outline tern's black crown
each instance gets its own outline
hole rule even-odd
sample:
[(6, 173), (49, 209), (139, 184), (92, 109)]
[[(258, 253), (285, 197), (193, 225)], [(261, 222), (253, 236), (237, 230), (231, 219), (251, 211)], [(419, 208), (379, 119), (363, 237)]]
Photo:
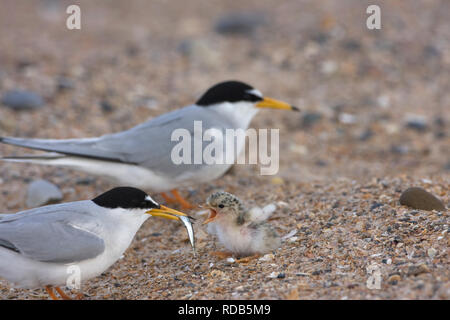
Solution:
[(131, 187), (118, 187), (110, 190), (100, 195), (92, 200), (93, 202), (102, 207), (114, 209), (114, 208), (133, 209), (145, 209), (160, 208), (159, 204), (154, 201), (143, 191), (139, 189)]
[(251, 93), (250, 91), (255, 89), (249, 85), (242, 82), (236, 81), (225, 81), (227, 82), (222, 82), (215, 85), (206, 91), (200, 99), (196, 103), (197, 105), (202, 106), (208, 106), (224, 102), (239, 102), (243, 101), (254, 102), (262, 101), (262, 97)]

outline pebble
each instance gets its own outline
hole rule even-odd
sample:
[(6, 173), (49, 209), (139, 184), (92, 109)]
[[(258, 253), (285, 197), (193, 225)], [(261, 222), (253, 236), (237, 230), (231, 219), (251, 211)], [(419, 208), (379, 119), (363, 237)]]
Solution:
[(370, 139), (372, 136), (373, 138), (374, 132), (370, 129), (368, 129), (364, 131), (358, 136), (358, 139), (361, 141), (366, 141)]
[(270, 261), (274, 259), (274, 255), (272, 254), (267, 254), (262, 257), (258, 259), (260, 260), (258, 261)]
[(400, 204), (408, 206), (417, 209), (425, 210), (429, 211), (434, 210), (441, 211), (445, 211), (445, 207), (441, 200), (440, 200), (430, 193), (423, 189), (418, 187), (411, 187), (404, 191), (401, 195), (400, 200)]
[(396, 285), (401, 279), (401, 277), (397, 274), (393, 275), (388, 278), (388, 283), (392, 285)]
[(246, 35), (250, 34), (258, 27), (265, 24), (266, 20), (265, 15), (259, 12), (232, 12), (221, 17), (216, 23), (214, 28), (217, 33), (223, 34)]
[(427, 251), (428, 256), (433, 259), (437, 254), (438, 252), (437, 250), (433, 248), (429, 248)]
[(215, 48), (214, 44), (209, 41), (202, 39), (185, 39), (178, 45), (177, 50), (184, 56), (189, 58), (191, 62), (198, 66), (202, 66), (213, 67), (220, 61), (220, 55), (219, 51)]
[(370, 210), (373, 211), (375, 209), (383, 206), (383, 204), (376, 202), (375, 202), (371, 205)]
[(354, 115), (346, 113), (340, 113), (338, 118), (340, 123), (345, 124), (352, 124), (356, 123), (357, 119)]
[(210, 274), (212, 277), (225, 278), (226, 276), (225, 272), (224, 272), (220, 270), (212, 270), (210, 273)]
[(406, 118), (406, 127), (417, 131), (419, 132), (423, 132), (427, 130), (428, 126), (427, 125), (426, 118), (422, 116), (415, 115), (411, 115)]
[(114, 111), (115, 107), (107, 100), (101, 100), (99, 104), (101, 108), (104, 113), (109, 113), (113, 111)]
[(450, 171), (450, 161), (448, 161), (444, 166), (444, 170), (449, 171)]
[(5, 93), (2, 98), (1, 102), (6, 106), (12, 109), (17, 110), (31, 110), (41, 108), (44, 104), (44, 99), (38, 94), (31, 91), (23, 90), (10, 90)]
[(405, 145), (392, 145), (390, 150), (391, 150), (392, 153), (397, 154), (403, 155), (408, 153), (409, 151), (409, 147)]
[(26, 204), (29, 208), (46, 205), (47, 204), (57, 202), (63, 199), (63, 195), (59, 187), (45, 180), (36, 180), (29, 184), (27, 192), (26, 200)]
[(75, 86), (73, 82), (73, 81), (68, 78), (64, 77), (59, 77), (57, 80), (57, 87), (58, 91), (63, 91), (73, 89)]
[(336, 72), (338, 68), (338, 66), (336, 62), (329, 60), (324, 62), (323, 61), (321, 68), (321, 72), (327, 75), (330, 75)]
[(284, 180), (282, 178), (278, 177), (274, 177), (271, 179), (271, 183), (275, 185), (280, 185), (284, 184)]
[(377, 98), (377, 102), (380, 107), (384, 109), (390, 107), (390, 97), (386, 95), (382, 95)]
[(231, 257), (230, 257), (226, 259), (226, 262), (230, 263), (234, 263), (235, 261), (235, 259)]
[(314, 112), (306, 112), (302, 117), (302, 122), (301, 124), (302, 128), (309, 128), (311, 127), (322, 119), (322, 115), (320, 113)]
[(430, 271), (430, 270), (427, 265), (423, 264), (421, 264), (419, 265), (410, 266), (408, 269), (407, 275), (412, 275), (416, 276), (419, 275), (423, 273), (429, 273)]
[(359, 51), (361, 48), (361, 44), (358, 40), (352, 39), (347, 39), (342, 43), (342, 47), (347, 50), (350, 51)]
[(330, 38), (329, 34), (321, 32), (312, 35), (310, 39), (315, 42), (321, 45), (325, 44), (329, 39)]

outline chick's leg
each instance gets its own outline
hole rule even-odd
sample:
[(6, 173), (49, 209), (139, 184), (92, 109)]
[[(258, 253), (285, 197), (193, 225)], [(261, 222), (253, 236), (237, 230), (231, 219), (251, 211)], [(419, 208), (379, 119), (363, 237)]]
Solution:
[(262, 255), (258, 254), (256, 254), (254, 255), (242, 258), (236, 260), (237, 263), (248, 263), (253, 260), (258, 258)]
[(224, 259), (232, 256), (232, 253), (231, 252), (221, 251), (213, 251), (209, 253), (211, 254), (209, 255), (211, 255), (221, 258), (219, 259)]

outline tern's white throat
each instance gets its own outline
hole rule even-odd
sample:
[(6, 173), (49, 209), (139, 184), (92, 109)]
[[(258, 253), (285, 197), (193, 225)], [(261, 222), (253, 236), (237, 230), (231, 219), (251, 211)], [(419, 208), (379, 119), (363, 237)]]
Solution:
[(254, 103), (244, 101), (240, 102), (236, 102), (232, 103), (226, 102), (219, 103), (208, 107), (223, 116), (229, 119), (234, 123), (235, 123), (237, 128), (247, 129), (250, 123), (254, 116), (258, 113), (259, 109), (255, 107)]

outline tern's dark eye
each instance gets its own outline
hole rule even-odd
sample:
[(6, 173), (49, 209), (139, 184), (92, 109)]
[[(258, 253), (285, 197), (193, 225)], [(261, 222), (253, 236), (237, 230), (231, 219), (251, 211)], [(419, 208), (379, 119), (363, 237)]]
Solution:
[(219, 207), (220, 208), (224, 208), (224, 205), (223, 204), (219, 204), (218, 208)]
[(251, 93), (247, 93), (244, 95), (244, 99), (245, 101), (256, 102), (263, 100), (262, 98), (258, 96)]

